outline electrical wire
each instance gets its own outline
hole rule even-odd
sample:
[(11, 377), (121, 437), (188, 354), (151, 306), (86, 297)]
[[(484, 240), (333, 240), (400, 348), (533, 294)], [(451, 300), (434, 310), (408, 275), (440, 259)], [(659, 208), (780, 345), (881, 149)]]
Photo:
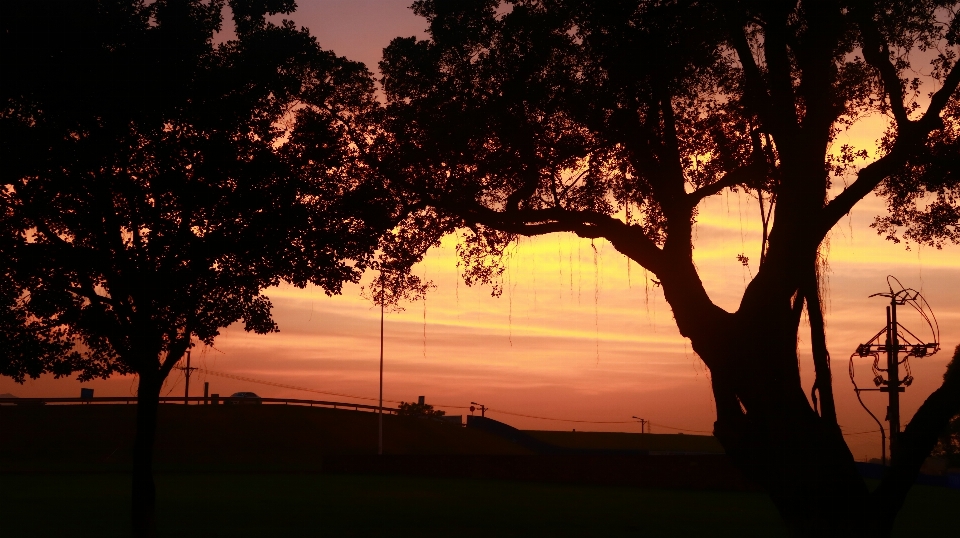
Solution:
[(881, 422), (863, 402), (860, 395), (861, 390), (857, 385), (855, 381), (853, 357), (858, 356), (856, 352), (850, 355), (848, 370), (851, 382), (854, 386), (854, 390), (858, 400), (867, 413), (873, 418), (878, 425), (881, 436), (881, 449), (883, 465), (886, 465), (886, 432)]
[[(624, 421), (595, 421), (583, 420), (567, 419), (530, 415), (489, 408), (485, 408), (487, 412), (492, 412), (521, 417), (562, 422), (601, 424), (629, 424), (634, 422), (632, 420)], [(438, 406), (442, 408), (447, 406)]]
[[(378, 401), (378, 398), (373, 398), (341, 393), (317, 390), (309, 388), (268, 381), (242, 376), (215, 371), (203, 368), (197, 370), (209, 375), (259, 384), (308, 392), (371, 401)], [(383, 400), (392, 403), (400, 403), (399, 401), (389, 400)]]
[(689, 429), (679, 428), (652, 422), (648, 422), (649, 424), (663, 428), (679, 431), (697, 433), (701, 433), (706, 434), (713, 435), (712, 431), (695, 430)]
[[(371, 401), (377, 401), (379, 399), (349, 394), (318, 390), (304, 387), (269, 381), (215, 371), (203, 368), (197, 370), (213, 376), (277, 387), (308, 392)], [(532, 415), (492, 408), (486, 408), (486, 412), (490, 412), (519, 417), (562, 422), (596, 424), (632, 424), (633, 420), (619, 421), (598, 421), (570, 419)], [(661, 424), (650, 423), (660, 427), (674, 430), (698, 433), (713, 434), (708, 431), (684, 429)], [(438, 404), (432, 404), (436, 408), (469, 409), (470, 406)], [(384, 402), (399, 404), (401, 401), (384, 399)]]

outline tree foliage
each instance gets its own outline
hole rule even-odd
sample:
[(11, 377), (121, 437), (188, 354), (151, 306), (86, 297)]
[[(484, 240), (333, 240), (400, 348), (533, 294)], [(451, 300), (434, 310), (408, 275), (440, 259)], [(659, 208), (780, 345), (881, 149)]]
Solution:
[(138, 424), (134, 458), (134, 522), (137, 535), (150, 534), (154, 495), (150, 469), (158, 394), (166, 376), (196, 340), (210, 346), (223, 328), (241, 320), (247, 331), (266, 333), (277, 331), (265, 289), (283, 282), (318, 285), (329, 294), (339, 293), (344, 282), (356, 282), (369, 264), (381, 233), (392, 226), (400, 210), (359, 157), (381, 112), (373, 93), (373, 78), (364, 66), (322, 50), (308, 31), (291, 22), (271, 23), (265, 17), (295, 9), (292, 0), (230, 0), (236, 39), (221, 40), (223, 0), (84, 0), (4, 3), (0, 11), (2, 27), (0, 137), (3, 167), (0, 171), (0, 372), (19, 381), (49, 372), (57, 376), (78, 373), (81, 380), (121, 373), (139, 376)]
[[(952, 467), (956, 467), (960, 466), (960, 414), (951, 418), (947, 426), (941, 432), (936, 445), (932, 451), (932, 455), (947, 458), (949, 463)], [(952, 360), (945, 375), (945, 380), (948, 375), (953, 376), (960, 375), (960, 344), (956, 348)]]
[(441, 417), (445, 415), (445, 411), (439, 410), (434, 410), (434, 406), (425, 403), (401, 402), (398, 407), (398, 416), (426, 417), (430, 418), (437, 417)]
[[(832, 227), (871, 191), (885, 196), (892, 211), (875, 223), (882, 233), (935, 244), (956, 240), (957, 31), (958, 3), (936, 0), (913, 2), (719, 2), (688, 0), (536, 0), (451, 2), (420, 0), (412, 8), (428, 22), (430, 39), (396, 38), (385, 51), (381, 67), (387, 101), (387, 131), (377, 157), (394, 190), (413, 205), (417, 244), (430, 244), (445, 234), (467, 229), (461, 253), (468, 281), (496, 282), (499, 255), (516, 237), (561, 232), (608, 240), (618, 251), (655, 273), (682, 333), (710, 369), (718, 415), (715, 431), (737, 466), (768, 489), (789, 525), (802, 534), (888, 531), (917, 467), (916, 455), (933, 448), (929, 431), (958, 405), (949, 381), (924, 405), (896, 448), (891, 478), (869, 499), (837, 424), (820, 299), (820, 245)], [(726, 192), (745, 193), (757, 200), (764, 231), (757, 268), (737, 311), (726, 312), (710, 300), (693, 261), (698, 206), (705, 198)], [(797, 342), (800, 316), (806, 307), (811, 324), (816, 379), (811, 403), (800, 381)], [(887, 116), (889, 130), (876, 133), (880, 151), (840, 145), (840, 135), (869, 115)], [(737, 257), (749, 264), (750, 252)]]
[[(351, 156), (351, 142), (344, 134), (373, 110), (371, 75), (361, 66), (320, 50), (308, 32), (289, 23), (267, 24), (263, 15), (289, 6), (284, 3), (232, 2), (239, 39), (215, 45), (223, 2), (116, 2), (68, 2), (51, 7), (49, 25), (39, 31), (27, 24), (37, 6), (9, 3), (4, 12), (3, 219), (5, 298), (13, 327), (33, 326), (31, 341), (48, 334), (50, 367), (56, 373), (78, 368), (83, 379), (161, 367), (168, 369), (194, 337), (210, 345), (221, 328), (241, 319), (246, 329), (262, 333), (276, 330), (263, 289), (285, 280), (302, 286), (309, 282), (336, 294), (344, 281), (357, 281), (379, 232), (367, 224), (385, 225), (390, 217), (350, 201), (372, 194), (375, 188)], [(72, 350), (76, 368), (54, 366), (64, 344)]]

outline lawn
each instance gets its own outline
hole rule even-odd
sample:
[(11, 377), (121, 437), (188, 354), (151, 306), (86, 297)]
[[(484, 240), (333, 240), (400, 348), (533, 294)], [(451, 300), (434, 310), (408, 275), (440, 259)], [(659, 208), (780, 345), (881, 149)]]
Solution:
[[(396, 476), (296, 474), (161, 474), (158, 478), (160, 536), (232, 536), (665, 536), (708, 536), (767, 537), (786, 536), (773, 505), (762, 493), (689, 491), (545, 484), (490, 480), (434, 479)], [(126, 536), (129, 503), (128, 478), (122, 474), (0, 474), (0, 528), (5, 537), (97, 537)], [(916, 486), (898, 523), (897, 536), (946, 536), (960, 502), (960, 492)]]

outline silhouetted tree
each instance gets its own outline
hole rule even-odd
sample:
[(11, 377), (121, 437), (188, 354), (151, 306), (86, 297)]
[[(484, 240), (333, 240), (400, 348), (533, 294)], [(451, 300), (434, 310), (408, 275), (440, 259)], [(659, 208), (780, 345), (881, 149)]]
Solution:
[[(931, 455), (947, 458), (949, 467), (960, 467), (960, 413), (951, 419), (947, 427), (942, 431), (936, 444)], [(960, 365), (960, 345), (955, 350), (953, 362)]]
[(344, 281), (357, 281), (396, 209), (379, 203), (382, 192), (356, 157), (363, 144), (346, 136), (367, 131), (379, 114), (371, 76), (364, 66), (322, 51), (306, 29), (266, 22), (265, 15), (291, 12), (293, 0), (230, 0), (237, 38), (217, 44), (223, 0), (74, 0), (3, 3), (0, 61), (2, 83), (0, 197), (0, 372), (19, 381), (49, 372), (59, 376), (77, 372), (81, 380), (118, 374), (138, 375), (137, 429), (133, 458), (133, 523), (136, 536), (154, 533), (155, 491), (151, 470), (159, 393), (166, 377), (196, 339), (211, 346), (220, 329), (242, 319), (246, 330), (264, 334), (277, 330), (264, 289), (285, 281), (301, 286), (311, 283), (338, 294)]
[[(413, 10), (428, 20), (430, 39), (396, 38), (385, 51), (381, 67), (389, 113), (388, 134), (377, 158), (398, 193), (419, 208), (412, 218), (421, 246), (464, 227), (470, 228), (460, 249), (467, 280), (495, 281), (502, 270), (496, 260), (515, 237), (561, 232), (608, 240), (617, 250), (655, 274), (682, 333), (709, 368), (717, 409), (715, 433), (736, 465), (767, 489), (789, 527), (803, 536), (851, 536), (887, 534), (922, 461), (950, 417), (960, 411), (960, 379), (950, 375), (920, 409), (899, 439), (888, 474), (874, 494), (867, 491), (837, 425), (819, 295), (820, 246), (829, 230), (863, 198), (876, 190), (887, 196), (892, 212), (876, 222), (882, 232), (924, 242), (957, 241), (957, 136), (959, 125), (956, 2), (609, 0), (477, 0), (457, 2), (419, 0)], [(765, 230), (756, 272), (735, 312), (722, 310), (708, 296), (693, 260), (694, 225), (701, 200), (727, 191), (751, 193), (758, 201)], [(837, 135), (866, 114), (885, 114), (891, 119), (876, 159), (866, 164), (864, 148), (837, 147)], [(816, 378), (813, 408), (800, 381), (797, 344), (799, 322), (805, 306), (811, 321)], [(929, 68), (935, 90), (927, 97), (911, 77), (919, 54), (933, 60)], [(833, 184), (838, 176), (852, 180), (842, 189)]]
[(956, 467), (960, 466), (960, 415), (956, 415), (950, 422), (948, 427), (940, 436), (936, 446), (931, 455), (947, 458), (950, 467)]
[(426, 417), (430, 418), (435, 417), (441, 417), (445, 415), (445, 411), (439, 410), (435, 410), (433, 405), (423, 403), (407, 402), (400, 401), (397, 414), (401, 416)]

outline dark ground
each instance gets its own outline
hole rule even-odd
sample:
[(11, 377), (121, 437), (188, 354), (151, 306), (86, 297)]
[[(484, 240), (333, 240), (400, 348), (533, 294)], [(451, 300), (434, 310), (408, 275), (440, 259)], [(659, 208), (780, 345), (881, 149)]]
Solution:
[[(480, 479), (446, 473), (447, 478), (381, 474), (374, 467), (356, 475), (356, 466), (376, 456), (376, 416), (370, 413), (289, 406), (192, 407), (165, 405), (161, 410), (157, 459), (160, 536), (743, 536), (772, 537), (785, 535), (774, 507), (763, 493), (701, 483), (693, 489), (638, 487), (641, 482), (620, 481), (631, 485), (588, 485), (581, 474), (562, 483), (500, 479)], [(105, 537), (126, 535), (129, 505), (129, 446), (133, 436), (133, 406), (115, 405), (0, 407), (0, 537)], [(435, 459), (447, 467), (458, 467), (458, 461), (526, 461), (551, 469), (528, 451), (485, 432), (412, 418), (385, 416), (385, 451), (399, 461), (409, 457), (421, 467)], [(947, 489), (915, 486), (899, 518), (895, 537), (950, 536), (954, 531), (960, 492)], [(584, 432), (528, 432), (555, 443), (577, 448), (705, 451), (715, 440), (701, 436), (650, 436), (641, 440), (639, 434), (591, 434)], [(626, 468), (614, 457), (591, 456), (592, 465)], [(555, 456), (556, 466), (576, 465), (576, 456)], [(647, 456), (645, 461), (668, 463), (683, 456)], [(329, 474), (335, 461), (342, 462), (338, 474)], [(637, 476), (649, 475), (649, 464), (643, 465)], [(697, 456), (711, 462), (723, 456)]]
[[(389, 476), (254, 474), (162, 474), (158, 476), (160, 536), (196, 537), (373, 536), (487, 536), (506, 537), (513, 536), (776, 537), (786, 536), (772, 503), (760, 492), (657, 490), (622, 487), (598, 487), (487, 480), (443, 479)], [(103, 538), (126, 536), (129, 500), (128, 477), (117, 473), (81, 474), (0, 475), (0, 528), (4, 537), (80, 537)], [(946, 537), (954, 532), (960, 492), (930, 487), (915, 486), (897, 522), (894, 537)]]

